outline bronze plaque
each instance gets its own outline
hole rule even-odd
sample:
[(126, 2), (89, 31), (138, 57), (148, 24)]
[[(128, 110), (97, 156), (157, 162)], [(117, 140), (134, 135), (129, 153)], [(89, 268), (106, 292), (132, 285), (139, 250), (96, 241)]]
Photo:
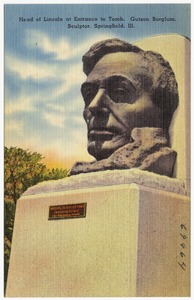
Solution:
[(49, 220), (67, 219), (78, 218), (82, 218), (86, 217), (86, 211), (87, 203), (79, 203), (75, 204), (70, 204), (60, 205), (50, 206), (49, 209)]

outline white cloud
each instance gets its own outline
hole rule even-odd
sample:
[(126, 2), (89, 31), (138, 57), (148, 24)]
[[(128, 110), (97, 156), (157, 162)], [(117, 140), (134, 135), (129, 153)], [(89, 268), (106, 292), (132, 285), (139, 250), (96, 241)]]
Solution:
[(81, 112), (79, 113), (81, 118), (83, 119), (82, 115), (84, 107), (84, 103), (81, 93), (79, 94), (81, 95), (75, 98), (72, 98), (66, 105), (66, 103), (64, 104), (65, 108), (65, 112), (69, 115), (73, 116), (77, 115), (78, 112)]
[(59, 127), (61, 128), (65, 128), (65, 116), (63, 115), (58, 114), (54, 112), (45, 112), (43, 113), (43, 117), (47, 122), (47, 123), (53, 126)]
[[(32, 79), (38, 82), (40, 81), (44, 81), (48, 82), (48, 86), (45, 89), (45, 100), (50, 101), (54, 100), (70, 90), (74, 85), (80, 85), (85, 80), (85, 76), (82, 71), (82, 67), (81, 63), (73, 64), (66, 64), (66, 66), (56, 63), (47, 63), (47, 64), (39, 62), (29, 62), (24, 59), (18, 58), (10, 54), (5, 56), (5, 67), (11, 72), (15, 72), (23, 80)], [(51, 80), (55, 80), (58, 84), (51, 89), (50, 82)], [(33, 91), (33, 92), (37, 93), (37, 90)], [(59, 82), (63, 82), (60, 85)]]
[[(29, 47), (39, 47), (43, 53), (53, 53), (58, 61), (47, 60), (47, 64), (40, 61), (33, 61), (29, 55), (29, 60), (6, 53), (5, 60), (5, 67), (11, 72), (15, 72), (23, 80), (21, 86), (20, 97), (5, 100), (5, 111), (6, 115), (5, 130), (5, 139), (7, 146), (17, 146), (30, 149), (46, 155), (53, 150), (56, 155), (64, 160), (68, 161), (68, 157), (73, 157), (74, 160), (91, 160), (91, 158), (87, 153), (87, 133), (82, 114), (84, 104), (81, 93), (77, 96), (79, 91), (77, 89), (86, 78), (82, 70), (81, 56), (87, 51), (92, 44), (104, 38), (108, 38), (111, 36), (100, 35), (84, 41), (76, 47), (65, 39), (60, 39), (56, 40), (46, 35), (39, 35), (40, 40), (36, 41), (36, 31), (29, 31), (28, 44)], [(19, 112), (27, 112), (32, 111), (32, 117), (27, 122), (22, 120), (18, 121), (14, 120), (14, 113)], [(38, 83), (43, 81), (47, 84), (41, 86), (41, 89), (26, 85), (26, 80), (31, 78)], [(44, 126), (44, 132), (42, 127), (35, 134), (33, 128), (36, 118), (45, 120), (44, 125), (40, 122), (40, 126)], [(76, 55), (80, 55), (79, 63), (72, 63), (69, 59)], [(53, 78), (56, 82), (56, 86), (50, 84)], [(10, 92), (12, 88), (10, 84), (8, 88)], [(59, 60), (66, 60), (65, 62), (59, 62)], [(52, 133), (52, 139), (51, 137), (49, 129)], [(44, 41), (42, 45), (41, 37)], [(35, 115), (39, 112), (38, 117)], [(9, 93), (6, 93), (8, 98)], [(10, 115), (12, 119), (10, 122)]]
[(47, 106), (47, 108), (51, 109), (51, 110), (56, 112), (63, 113), (65, 112), (65, 108), (64, 104), (62, 104), (56, 103), (58, 104), (54, 103), (49, 103), (45, 106)]
[(67, 39), (64, 39), (66, 38), (56, 40), (52, 39), (48, 35), (43, 32), (39, 30), (35, 30), (31, 29), (33, 30), (27, 30), (26, 33), (26, 45), (31, 48), (38, 48), (44, 53), (51, 54), (53, 54), (57, 57), (55, 58), (61, 60), (65, 59), (68, 59), (71, 55), (72, 50), (69, 43)]
[[(48, 83), (47, 88), (41, 90), (41, 92), (36, 90), (30, 90), (29, 94), (31, 98), (37, 93), (37, 102), (39, 96), (41, 101), (48, 102), (52, 102), (64, 95), (72, 89), (73, 89), (75, 85), (80, 85), (84, 82), (86, 77), (82, 70), (81, 55), (95, 42), (104, 38), (111, 37), (106, 34), (94, 37), (83, 42), (76, 47), (63, 38), (56, 41), (41, 31), (31, 30), (27, 30), (27, 44), (31, 47), (37, 43), (44, 53), (54, 53), (58, 59), (70, 58), (78, 54), (80, 55), (80, 62), (78, 63), (67, 62), (64, 64), (60, 64), (56, 61), (48, 61), (45, 63), (38, 61), (34, 61), (29, 58), (28, 60), (24, 58), (19, 58), (12, 54), (6, 52), (5, 59), (5, 67), (11, 72), (15, 72), (23, 80), (32, 79), (37, 82), (41, 82), (43, 81)], [(32, 105), (24, 105), (26, 101), (22, 95), (22, 99), (15, 103), (13, 107), (9, 106), (5, 112), (9, 114), (19, 110), (23, 106), (23, 110), (27, 111), (32, 109)], [(56, 86), (50, 85), (51, 80), (56, 80)], [(64, 56), (60, 56), (62, 52)]]
[(55, 76), (55, 69), (50, 63), (49, 65), (44, 63), (36, 62), (30, 62), (29, 60), (18, 58), (13, 55), (9, 54), (5, 54), (5, 67), (11, 72), (15, 72), (19, 75), (21, 79), (25, 80), (31, 78), (37, 80), (41, 80), (45, 79), (54, 78)]
[(82, 116), (82, 113), (84, 105), (82, 99), (81, 94), (80, 97), (70, 99), (69, 101), (62, 103), (57, 103), (51, 102), (53, 103), (47, 103), (46, 106), (49, 109), (53, 112), (59, 113), (63, 113), (70, 114), (72, 117), (73, 112), (78, 111), (80, 111), (80, 115)]
[(60, 75), (63, 82), (60, 87), (58, 87), (54, 93), (54, 95), (55, 97), (59, 97), (63, 94), (67, 92), (75, 85), (81, 85), (85, 80), (85, 76), (83, 72), (82, 71), (82, 67), (81, 63), (79, 64), (74, 64), (68, 65), (65, 69), (64, 67), (60, 68)]
[(99, 35), (99, 34), (94, 35), (87, 40), (85, 40), (77, 45), (73, 44), (71, 44), (69, 40), (65, 37), (60, 38), (56, 39), (56, 38), (50, 36), (44, 32), (39, 30), (27, 30), (26, 33), (26, 45), (31, 48), (37, 48), (37, 47), (44, 53), (50, 54), (54, 54), (55, 58), (58, 60), (66, 60), (70, 58), (74, 57), (78, 55), (83, 55), (91, 46), (93, 44), (101, 40), (114, 37), (111, 33), (104, 33)]
[(23, 136), (25, 124), (24, 123), (22, 120), (17, 120), (11, 119), (13, 120), (5, 120), (5, 129), (4, 127), (5, 133), (5, 144), (7, 140), (8, 141), (12, 141), (12, 137), (14, 137), (16, 139)]
[(6, 115), (10, 115), (19, 112), (23, 112), (34, 111), (35, 109), (33, 105), (33, 103), (32, 98), (28, 97), (23, 97), (10, 102), (11, 101), (5, 101), (5, 113)]

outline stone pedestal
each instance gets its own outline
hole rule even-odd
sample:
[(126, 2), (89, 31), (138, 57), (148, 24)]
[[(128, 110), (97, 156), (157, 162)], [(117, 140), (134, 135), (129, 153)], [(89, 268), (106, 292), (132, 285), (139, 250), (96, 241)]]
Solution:
[[(82, 188), (68, 191), (60, 190), (56, 191), (54, 181), (47, 184), (51, 189), (40, 187), (32, 190), (18, 200), (6, 297), (98, 297), (102, 296), (115, 297), (146, 296), (189, 296), (190, 291), (189, 250), (189, 200), (187, 196), (151, 187), (146, 187), (136, 183)], [(49, 207), (83, 203), (87, 205), (86, 214), (71, 218), (49, 220)]]

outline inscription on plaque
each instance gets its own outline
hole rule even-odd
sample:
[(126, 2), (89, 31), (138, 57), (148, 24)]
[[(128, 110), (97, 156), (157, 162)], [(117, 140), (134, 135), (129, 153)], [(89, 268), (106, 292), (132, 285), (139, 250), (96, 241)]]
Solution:
[(67, 219), (78, 218), (82, 218), (86, 217), (86, 211), (87, 203), (79, 203), (75, 204), (70, 204), (60, 205), (50, 206), (49, 209), (49, 220)]

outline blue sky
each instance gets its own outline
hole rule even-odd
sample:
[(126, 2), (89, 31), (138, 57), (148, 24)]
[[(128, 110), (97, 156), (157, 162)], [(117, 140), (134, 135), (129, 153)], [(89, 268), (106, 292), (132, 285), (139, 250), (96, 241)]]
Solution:
[[(190, 4), (184, 4), (95, 4), (88, 4), (22, 5), (5, 5), (5, 55), (5, 91), (5, 146), (15, 146), (39, 152), (43, 155), (48, 166), (65, 167), (69, 168), (75, 160), (91, 160), (86, 148), (87, 142), (86, 126), (82, 116), (83, 102), (79, 86), (85, 81), (85, 76), (82, 70), (82, 56), (92, 44), (103, 39), (116, 37), (129, 42), (133, 42), (149, 36), (168, 33), (177, 33), (190, 38)], [(110, 16), (117, 18), (121, 16), (124, 20), (125, 28), (121, 29), (93, 28), (93, 23), (103, 24), (122, 23), (109, 21)], [(89, 17), (101, 19), (101, 17), (106, 19), (105, 21), (91, 22), (76, 22), (72, 21), (74, 17), (85, 18)], [(135, 28), (131, 29), (127, 28), (127, 24), (132, 22), (130, 17), (141, 18), (149, 18), (150, 22), (133, 21)], [(67, 24), (90, 24), (91, 28), (81, 29), (69, 29)], [(153, 22), (152, 17), (161, 18), (176, 18), (174, 22)], [(63, 18), (62, 22), (52, 22), (44, 21), (44, 18)], [(28, 18), (33, 18), (33, 22), (19, 22), (19, 17)], [(71, 22), (65, 20), (71, 17)], [(42, 21), (35, 21), (40, 17)]]

